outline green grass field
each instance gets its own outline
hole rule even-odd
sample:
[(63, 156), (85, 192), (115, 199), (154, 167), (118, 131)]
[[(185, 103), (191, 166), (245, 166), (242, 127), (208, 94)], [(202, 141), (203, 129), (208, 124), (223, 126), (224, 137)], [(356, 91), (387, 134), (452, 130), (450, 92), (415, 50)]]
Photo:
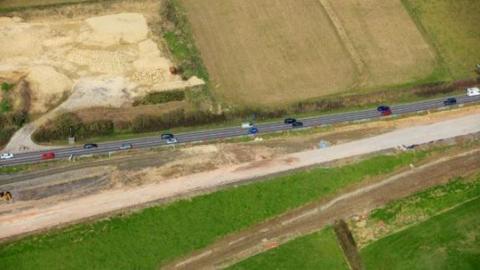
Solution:
[[(446, 184), (433, 187), (400, 200), (395, 201), (373, 211), (369, 216), (370, 220), (366, 226), (374, 226), (379, 220), (391, 227), (384, 232), (391, 235), (371, 244), (362, 251), (367, 261), (367, 269), (478, 269), (480, 261), (474, 258), (480, 254), (480, 222), (476, 220), (480, 219), (480, 175), (471, 179), (455, 179)], [(325, 229), (318, 233), (296, 239), (277, 248), (255, 256), (235, 265), (230, 269), (346, 269), (341, 249), (339, 249), (334, 233), (329, 229)], [(437, 251), (448, 252), (446, 260), (435, 260), (436, 255), (445, 258), (444, 254), (435, 254), (431, 257), (429, 253)], [(390, 229), (401, 232), (392, 235)], [(416, 226), (403, 231), (407, 227), (412, 225)], [(449, 212), (435, 216), (452, 208)], [(426, 223), (420, 222), (431, 218)], [(399, 252), (406, 253), (400, 256)], [(426, 262), (422, 265), (419, 261)], [(441, 236), (440, 241), (437, 236)]]
[(362, 256), (367, 269), (386, 269), (390, 270), (395, 269), (433, 269), (437, 270), (444, 269), (470, 270), (479, 269), (480, 265), (480, 198), (477, 198), (447, 212), (432, 218), (424, 222), (384, 238), (369, 245), (361, 250)]
[(402, 0), (404, 4), (421, 29), (436, 49), (443, 61), (443, 65), (447, 68), (453, 79), (461, 79), (475, 76), (475, 65), (480, 63), (480, 29), (479, 25), (480, 1), (474, 0)]
[(0, 247), (0, 256), (3, 269), (85, 269), (86, 265), (90, 269), (153, 269), (177, 257), (206, 246), (222, 236), (242, 229), (314, 200), (333, 194), (343, 188), (362, 181), (368, 177), (392, 172), (396, 168), (415, 162), (427, 156), (427, 152), (401, 153), (397, 156), (379, 156), (340, 168), (318, 168), (278, 177), (269, 181), (259, 182), (181, 201), (162, 207), (153, 207), (125, 217), (116, 217), (91, 224), (84, 224), (71, 227), (67, 229), (25, 239)]
[(284, 269), (321, 269), (348, 270), (349, 267), (343, 255), (343, 252), (337, 241), (336, 236), (332, 228), (326, 228), (319, 232), (303, 237), (294, 240), (274, 249), (250, 258), (233, 266), (228, 269), (239, 270), (254, 270), (275, 269), (279, 270)]

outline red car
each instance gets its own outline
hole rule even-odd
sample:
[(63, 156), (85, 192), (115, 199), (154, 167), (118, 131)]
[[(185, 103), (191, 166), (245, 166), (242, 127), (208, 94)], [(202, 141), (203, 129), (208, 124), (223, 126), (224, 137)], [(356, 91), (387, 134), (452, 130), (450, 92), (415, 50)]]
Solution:
[(41, 157), (43, 161), (44, 160), (48, 160), (56, 158), (55, 157), (55, 153), (53, 152), (45, 152), (47, 153), (43, 153)]

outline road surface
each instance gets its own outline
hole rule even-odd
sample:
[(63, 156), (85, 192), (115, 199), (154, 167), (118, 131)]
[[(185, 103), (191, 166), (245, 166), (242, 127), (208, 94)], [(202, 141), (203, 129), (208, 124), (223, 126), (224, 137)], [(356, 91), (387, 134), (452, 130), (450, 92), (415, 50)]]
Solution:
[(471, 115), (426, 125), (416, 125), (406, 128), (399, 129), (379, 135), (321, 149), (312, 150), (281, 156), (272, 159), (251, 162), (165, 180), (140, 186), (123, 187), (64, 201), (50, 205), (40, 205), (37, 200), (35, 207), (21, 210), (11, 211), (15, 204), (0, 204), (0, 212), (7, 213), (0, 216), (0, 242), (10, 237), (29, 234), (52, 227), (79, 222), (83, 220), (104, 215), (132, 207), (139, 207), (149, 203), (165, 200), (171, 200), (184, 196), (189, 196), (248, 181), (261, 178), (278, 173), (290, 171), (346, 158), (355, 157), (386, 150), (402, 145), (422, 144), (472, 134), (480, 133), (480, 112)]
[[(99, 145), (99, 147), (94, 149), (83, 149), (83, 147), (70, 147), (51, 149), (55, 154), (56, 159), (63, 159), (75, 156), (107, 153), (115, 151), (119, 151), (122, 144), (128, 143), (132, 144), (134, 148), (148, 148), (165, 145), (167, 143), (159, 136), (107, 142)], [(375, 109), (368, 110), (358, 111), (312, 117), (298, 120), (303, 122), (305, 128), (347, 122), (379, 118), (383, 116)], [(231, 138), (248, 135), (248, 129), (243, 129), (240, 127), (230, 127), (221, 129), (209, 130), (178, 134), (176, 136), (178, 143), (186, 143)], [(402, 104), (391, 106), (393, 115), (400, 115), (445, 107), (443, 102), (446, 98), (440, 98), (413, 103)], [(39, 151), (37, 152), (29, 152), (16, 154), (14, 158), (9, 160), (0, 160), (0, 166), (8, 166), (41, 162), (41, 155), (48, 151)], [(256, 125), (260, 134), (284, 131), (292, 129), (291, 125), (280, 122)], [(457, 105), (468, 104), (480, 102), (480, 96), (475, 96), (471, 97), (465, 96), (457, 96)]]

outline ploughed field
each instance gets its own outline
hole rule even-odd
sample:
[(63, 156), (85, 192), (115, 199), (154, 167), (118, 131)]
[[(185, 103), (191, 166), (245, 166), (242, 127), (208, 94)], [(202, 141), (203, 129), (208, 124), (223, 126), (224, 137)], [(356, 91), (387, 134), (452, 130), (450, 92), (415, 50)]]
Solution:
[(210, 74), (215, 95), (222, 101), (230, 104), (249, 105), (270, 105), (290, 103), (301, 100), (362, 89), (369, 89), (414, 82), (430, 76), (438, 63), (435, 52), (422, 35), (400, 0), (346, 0), (342, 1), (322, 0), (291, 0), (279, 1), (269, 0), (259, 1), (247, 0), (243, 1), (227, 0), (181, 0), (191, 24), (192, 30), (203, 59)]

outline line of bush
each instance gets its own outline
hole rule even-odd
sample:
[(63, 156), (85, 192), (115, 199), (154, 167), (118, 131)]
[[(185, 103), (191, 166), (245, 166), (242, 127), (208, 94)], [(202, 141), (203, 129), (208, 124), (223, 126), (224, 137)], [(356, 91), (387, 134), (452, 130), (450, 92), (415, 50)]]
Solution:
[(163, 91), (150, 93), (148, 94), (144, 97), (135, 101), (133, 105), (135, 106), (144, 105), (158, 104), (170, 102), (175, 101), (183, 101), (185, 98), (185, 91), (187, 90), (173, 90), (169, 91)]
[(46, 142), (65, 139), (71, 136), (74, 136), (79, 139), (85, 139), (90, 137), (103, 136), (107, 136), (113, 134), (114, 130), (114, 125), (112, 120), (99, 120), (87, 123), (84, 123), (78, 116), (73, 113), (67, 113), (61, 115), (54, 120), (39, 128), (33, 135), (33, 140), (40, 142)]
[(27, 122), (28, 118), (28, 113), (25, 111), (18, 111), (4, 114), (0, 114), (0, 147), (6, 144), (14, 133)]
[[(382, 103), (386, 100), (394, 101), (391, 95), (397, 95), (392, 91), (386, 91), (380, 93), (328, 98), (317, 100), (299, 102), (291, 106), (274, 108), (248, 107), (223, 111), (218, 113), (207, 110), (190, 110), (178, 109), (159, 115), (152, 115), (146, 114), (137, 116), (131, 121), (126, 120), (122, 121), (100, 120), (84, 124), (79, 117), (72, 113), (68, 113), (59, 117), (36, 131), (33, 136), (34, 140), (38, 142), (48, 142), (58, 140), (66, 140), (72, 130), (78, 139), (87, 139), (91, 137), (108, 136), (117, 133), (140, 133), (160, 131), (180, 127), (192, 127), (218, 123), (222, 123), (253, 118), (258, 121), (280, 118), (288, 115), (312, 112), (329, 112), (348, 108)], [(409, 90), (409, 94), (425, 98), (453, 92), (458, 89), (475, 84), (476, 80), (469, 80), (450, 83), (439, 83), (427, 85)], [(165, 98), (161, 96), (159, 100)]]

